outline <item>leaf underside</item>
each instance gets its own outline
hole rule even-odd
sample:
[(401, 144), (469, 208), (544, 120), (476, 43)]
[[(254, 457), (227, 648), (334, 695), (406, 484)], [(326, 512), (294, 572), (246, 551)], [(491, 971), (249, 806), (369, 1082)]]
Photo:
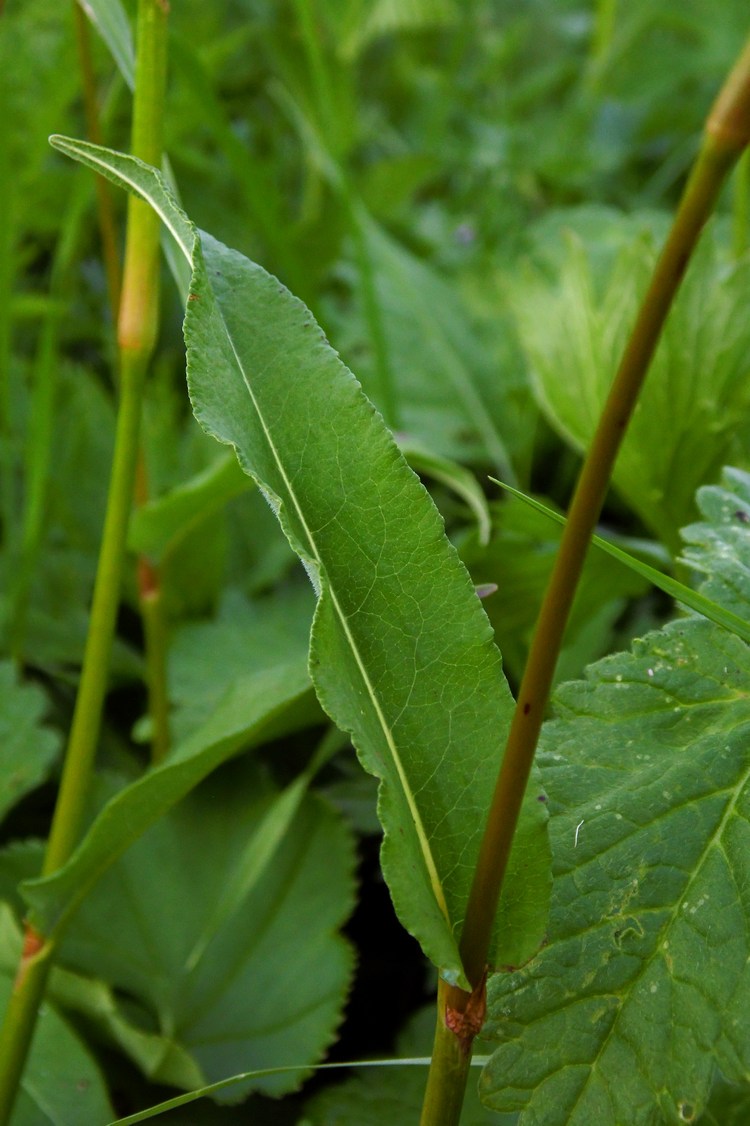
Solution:
[[(131, 159), (58, 137), (54, 144), (148, 199), (180, 243), (193, 268), (185, 325), (189, 386), (195, 414), (206, 430), (236, 449), (241, 465), (259, 484), (309, 573), (319, 598), (311, 637), (310, 670), (318, 698), (339, 727), (350, 735), (366, 769), (380, 778), (379, 815), (385, 831), (381, 862), (399, 917), (447, 977), (464, 982), (457, 948), (478, 842), (512, 707), (491, 628), (429, 496), (405, 462), (385, 426), (302, 303), (261, 268), (191, 227), (164, 189), (158, 173)], [(531, 953), (544, 933), (547, 887), (543, 806), (531, 801), (523, 843), (513, 859), (532, 925), (521, 947), (514, 935), (512, 955), (496, 946), (493, 957), (503, 963)]]

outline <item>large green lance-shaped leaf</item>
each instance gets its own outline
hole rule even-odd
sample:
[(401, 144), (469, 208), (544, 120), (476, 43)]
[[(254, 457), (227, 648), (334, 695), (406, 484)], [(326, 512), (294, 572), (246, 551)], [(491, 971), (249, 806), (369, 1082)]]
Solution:
[[(166, 193), (158, 173), (129, 158), (58, 138), (56, 145), (149, 199), (191, 259), (193, 271), (185, 325), (189, 383), (196, 417), (208, 431), (237, 450), (242, 466), (258, 481), (310, 575), (319, 597), (311, 640), (310, 669), (319, 699), (339, 727), (350, 734), (365, 767), (382, 780), (378, 809), (385, 831), (381, 861), (400, 919), (447, 975), (463, 981), (455, 934), (462, 923), (478, 843), (512, 705), (489, 623), (429, 496), (405, 462), (383, 422), (323, 336), (306, 307), (265, 271), (206, 235), (199, 237)], [(527, 824), (508, 884), (529, 905), (528, 954), (542, 935), (546, 889), (543, 803), (530, 802), (535, 819)], [(515, 934), (512, 959), (493, 949), (493, 961), (516, 961), (519, 947)]]
[[(563, 687), (556, 697), (557, 718), (545, 728), (540, 763), (550, 801), (552, 842), (556, 868), (549, 946), (525, 968), (491, 984), (490, 1028), (504, 1042), (487, 1067), (482, 1086), (488, 1105), (504, 1111), (521, 1110), (521, 1125), (640, 1126), (697, 1121), (718, 1070), (731, 1082), (743, 1081), (750, 1070), (750, 653), (746, 642), (704, 619), (677, 621), (635, 643), (632, 652), (609, 657), (589, 669), (587, 679)], [(737, 569), (742, 534), (744, 559), (750, 552), (750, 483), (746, 475), (728, 477), (742, 492), (705, 490), (700, 501), (712, 524), (689, 529), (691, 540), (703, 543), (701, 561), (713, 598), (732, 575), (735, 611), (747, 619), (750, 606), (750, 572)]]

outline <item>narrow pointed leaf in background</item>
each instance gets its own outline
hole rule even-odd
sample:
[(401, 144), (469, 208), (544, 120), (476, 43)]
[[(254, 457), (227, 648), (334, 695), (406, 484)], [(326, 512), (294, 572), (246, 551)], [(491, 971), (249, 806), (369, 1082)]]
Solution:
[[(326, 341), (306, 307), (265, 271), (206, 235), (199, 237), (166, 193), (158, 173), (126, 157), (58, 138), (54, 144), (148, 198), (187, 253), (194, 268), (185, 326), (189, 383), (195, 414), (205, 429), (236, 449), (242, 466), (258, 481), (310, 575), (319, 597), (312, 633), (310, 667), (318, 697), (339, 727), (350, 734), (365, 767), (382, 779), (378, 809), (385, 831), (381, 862), (400, 918), (435, 963), (454, 979), (464, 982), (457, 945), (479, 838), (512, 705), (491, 630), (468, 575), (446, 537), (438, 513), (356, 381)], [(532, 906), (524, 952), (531, 953), (543, 934), (547, 886), (543, 804), (530, 802), (534, 818), (514, 859), (524, 876), (507, 883)], [(502, 949), (493, 949), (493, 960), (505, 962)]]

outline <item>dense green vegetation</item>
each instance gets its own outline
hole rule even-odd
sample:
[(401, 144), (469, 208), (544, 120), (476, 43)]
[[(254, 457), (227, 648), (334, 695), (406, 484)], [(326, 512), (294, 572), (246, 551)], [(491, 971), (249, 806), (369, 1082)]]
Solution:
[[(414, 1124), (420, 1119), (424, 1065), (311, 1072), (319, 1062), (430, 1055), (436, 966), (453, 988), (467, 985), (460, 939), (480, 837), (537, 614), (561, 533), (553, 518), (493, 485), (494, 478), (564, 509), (698, 145), (705, 116), (749, 29), (744, 3), (673, 2), (298, 0), (175, 4), (170, 16), (166, 105), (156, 82), (144, 99), (141, 155), (157, 164), (163, 140), (148, 133), (150, 112), (163, 130), (164, 180), (134, 162), (47, 136), (87, 137), (130, 152), (135, 6), (91, 0), (82, 12), (31, 0), (0, 15), (0, 375), (0, 813), (0, 996), (9, 998), (24, 940), (47, 994), (11, 1123), (99, 1125), (244, 1072), (258, 1073), (163, 1115), (165, 1123)], [(580, 582), (489, 948), (488, 1008), (461, 1125), (743, 1123), (749, 1102), (748, 655), (750, 516), (750, 170), (743, 157), (690, 264), (618, 461), (599, 530), (604, 538), (707, 599), (702, 604), (593, 548)], [(127, 547), (111, 652), (92, 602), (117, 422), (132, 385), (140, 426), (135, 488), (126, 480)], [(107, 697), (88, 734), (97, 764), (79, 811), (47, 838), (74, 715), (87, 635), (101, 638), (103, 658), (86, 658)], [(145, 296), (133, 347), (115, 313), (124, 235), (146, 261), (158, 230), (150, 209), (125, 211), (126, 196), (66, 153), (149, 197), (164, 222), (161, 282), (124, 280), (125, 304)]]

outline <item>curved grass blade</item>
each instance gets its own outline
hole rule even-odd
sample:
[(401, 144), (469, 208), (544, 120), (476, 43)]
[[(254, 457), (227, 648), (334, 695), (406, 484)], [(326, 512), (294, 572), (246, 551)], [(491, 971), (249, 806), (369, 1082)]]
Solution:
[[(646, 579), (656, 587), (690, 609), (728, 630), (745, 641), (750, 642), (750, 623), (701, 593), (690, 588), (630, 554), (602, 537), (594, 535), (591, 541), (601, 550)], [(560, 525), (565, 525), (565, 517), (537, 500), (502, 482), (491, 478), (499, 486)]]
[[(299, 1066), (287, 1066), (258, 1070), (242, 1073), (165, 1101), (155, 1106), (109, 1123), (108, 1126), (131, 1126), (212, 1094), (233, 1085), (252, 1079), (299, 1070)], [(313, 1071), (387, 1067), (429, 1067), (430, 1057), (399, 1058), (330, 1063), (308, 1066), (306, 1070)], [(471, 1062), (471, 1067), (483, 1067), (487, 1062), (487, 1057), (475, 1056)]]

